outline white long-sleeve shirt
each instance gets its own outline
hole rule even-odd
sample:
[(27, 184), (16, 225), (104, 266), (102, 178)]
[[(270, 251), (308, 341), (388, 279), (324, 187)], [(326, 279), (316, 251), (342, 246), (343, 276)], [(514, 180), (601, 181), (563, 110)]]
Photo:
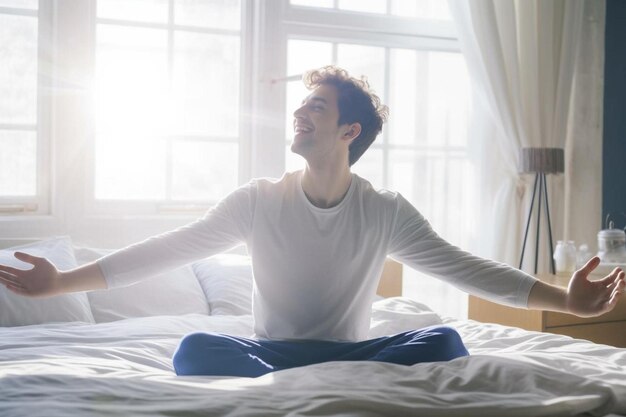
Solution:
[(371, 307), (385, 259), (388, 255), (404, 264), (441, 279), (465, 291), (506, 305), (525, 307), (534, 278), (509, 266), (474, 256), (448, 243), (436, 234), (421, 214), (398, 193), (374, 189), (369, 182), (353, 173), (349, 189), (342, 201), (333, 208), (321, 209), (310, 203), (301, 186), (302, 171), (284, 174), (281, 179), (256, 179), (234, 191), (195, 222), (170, 232), (150, 238), (100, 259), (98, 263), (110, 288), (126, 285), (148, 277), (230, 249), (244, 242), (252, 259), (254, 280), (253, 293), (254, 328), (257, 337), (265, 339), (295, 339), (356, 341), (365, 339), (369, 328)]

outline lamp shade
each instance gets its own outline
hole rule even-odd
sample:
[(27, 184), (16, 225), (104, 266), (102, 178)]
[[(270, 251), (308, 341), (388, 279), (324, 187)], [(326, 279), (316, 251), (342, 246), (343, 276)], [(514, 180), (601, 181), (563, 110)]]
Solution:
[(522, 148), (519, 159), (519, 169), (520, 173), (542, 173), (547, 174), (564, 172), (564, 150), (561, 148), (532, 148)]

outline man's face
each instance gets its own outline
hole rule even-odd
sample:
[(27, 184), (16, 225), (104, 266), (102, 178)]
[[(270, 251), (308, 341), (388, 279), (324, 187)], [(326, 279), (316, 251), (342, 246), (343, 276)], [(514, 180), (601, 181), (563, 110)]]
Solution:
[(341, 138), (345, 131), (347, 125), (338, 126), (339, 112), (337, 101), (337, 93), (335, 87), (328, 85), (320, 85), (307, 97), (303, 101), (301, 106), (294, 113), (294, 137), (291, 149), (294, 153), (300, 154), (309, 161), (313, 158), (329, 158), (338, 157), (336, 149), (342, 143)]

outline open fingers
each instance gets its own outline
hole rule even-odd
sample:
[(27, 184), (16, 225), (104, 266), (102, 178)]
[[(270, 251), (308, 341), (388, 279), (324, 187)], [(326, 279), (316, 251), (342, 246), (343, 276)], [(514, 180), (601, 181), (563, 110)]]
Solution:
[(4, 284), (5, 286), (9, 287), (9, 286), (18, 288), (24, 290), (25, 290), (25, 288), (16, 276), (13, 275), (5, 272), (0, 271), (0, 282)]
[(611, 272), (610, 274), (598, 281), (603, 284), (607, 285), (613, 282), (619, 275), (623, 273), (623, 271), (619, 268), (614, 268)]
[(621, 280), (617, 280), (611, 292), (611, 296), (618, 296), (623, 293), (626, 287), (626, 283), (623, 279)]
[(613, 276), (611, 275), (604, 278), (598, 282), (598, 283), (607, 288), (610, 289), (614, 288), (621, 280), (620, 281), (619, 275)]
[(0, 265), (0, 271), (3, 271), (9, 273), (13, 275), (19, 275), (20, 273), (26, 271), (24, 270), (23, 270), (15, 268), (5, 265)]
[(611, 290), (621, 282), (623, 282), (625, 277), (625, 273), (619, 269), (616, 268), (612, 273), (598, 282), (602, 285)]
[(619, 291), (616, 289), (613, 293), (609, 299), (606, 304), (608, 308), (607, 312), (608, 311), (612, 310), (617, 304), (621, 295), (623, 291)]

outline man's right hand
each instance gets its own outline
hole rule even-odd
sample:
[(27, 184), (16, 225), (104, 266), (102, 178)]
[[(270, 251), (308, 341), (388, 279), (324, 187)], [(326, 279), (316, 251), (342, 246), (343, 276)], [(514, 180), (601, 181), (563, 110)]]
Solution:
[(68, 292), (107, 289), (106, 281), (98, 265), (94, 262), (66, 272), (61, 272), (47, 259), (16, 251), (14, 255), (18, 260), (34, 265), (32, 269), (24, 270), (0, 264), (0, 283), (4, 284), (10, 291), (24, 296), (37, 297), (46, 297), (53, 296)]
[(58, 270), (51, 262), (46, 259), (21, 252), (15, 252), (14, 257), (21, 261), (33, 265), (33, 268), (26, 270), (0, 265), (0, 281), (11, 291), (21, 295), (37, 297), (43, 297), (56, 295), (61, 293), (59, 283), (61, 274)]

